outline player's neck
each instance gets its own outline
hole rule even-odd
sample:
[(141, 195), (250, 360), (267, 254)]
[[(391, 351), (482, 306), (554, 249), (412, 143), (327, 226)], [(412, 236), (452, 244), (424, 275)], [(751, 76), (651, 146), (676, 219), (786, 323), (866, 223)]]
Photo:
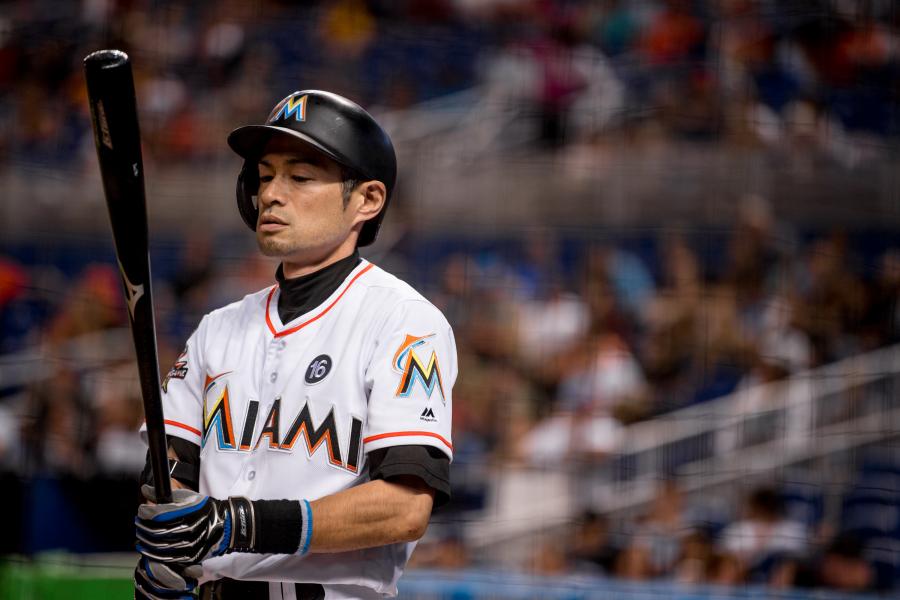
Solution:
[(307, 275), (289, 279), (285, 278), (282, 265), (276, 270), (276, 276), (280, 289), (277, 304), (278, 314), (282, 323), (290, 322), (320, 305), (338, 289), (360, 262), (359, 253), (355, 252), (348, 257)]
[(285, 279), (291, 279), (311, 274), (348, 257), (354, 254), (356, 249), (355, 244), (355, 239), (352, 243), (346, 243), (342, 244), (324, 258), (309, 260), (298, 260), (294, 257), (286, 257), (282, 262), (282, 271)]

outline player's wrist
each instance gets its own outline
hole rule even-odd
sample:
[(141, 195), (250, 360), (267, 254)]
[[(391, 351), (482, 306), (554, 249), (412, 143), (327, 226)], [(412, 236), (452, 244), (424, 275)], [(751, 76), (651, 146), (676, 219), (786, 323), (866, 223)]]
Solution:
[(247, 498), (234, 496), (226, 500), (228, 515), (227, 523), (229, 531), (225, 537), (227, 544), (227, 552), (254, 552), (256, 537), (256, 520), (254, 512), (254, 503)]
[(250, 500), (244, 497), (231, 497), (226, 500), (230, 530), (225, 538), (228, 542), (226, 552), (237, 552), (267, 554), (306, 554), (309, 550), (313, 524), (310, 503), (305, 500)]

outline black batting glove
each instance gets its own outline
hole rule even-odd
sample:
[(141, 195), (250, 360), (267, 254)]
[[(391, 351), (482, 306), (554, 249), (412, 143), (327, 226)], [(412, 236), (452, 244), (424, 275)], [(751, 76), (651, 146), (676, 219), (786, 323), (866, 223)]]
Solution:
[(171, 566), (153, 561), (142, 556), (134, 572), (134, 600), (197, 600), (193, 593), (197, 586), (197, 579), (187, 576), (184, 571), (173, 565)]
[[(135, 521), (138, 551), (149, 559), (162, 563), (186, 566), (189, 574), (204, 560), (232, 552), (250, 552), (266, 554), (294, 554), (305, 555), (309, 552), (313, 534), (313, 514), (309, 500), (249, 500), (243, 497), (230, 497), (222, 501), (185, 489), (175, 489), (173, 493), (173, 501), (165, 504), (145, 504), (140, 507)], [(154, 500), (154, 488), (144, 485), (141, 490), (149, 500)]]
[[(239, 497), (219, 500), (185, 489), (175, 489), (172, 494), (173, 502), (164, 504), (144, 504), (140, 506), (135, 521), (138, 552), (148, 558), (161, 563), (178, 563), (184, 565), (195, 565), (209, 558), (220, 556), (234, 550), (251, 551), (253, 546), (253, 514), (251, 501)], [(141, 490), (148, 499), (153, 500), (154, 488), (144, 485)], [(236, 521), (238, 528), (232, 527)]]

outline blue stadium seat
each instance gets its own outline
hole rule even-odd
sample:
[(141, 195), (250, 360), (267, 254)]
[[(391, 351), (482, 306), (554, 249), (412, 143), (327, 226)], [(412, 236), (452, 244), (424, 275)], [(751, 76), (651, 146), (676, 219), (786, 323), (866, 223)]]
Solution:
[(881, 537), (897, 537), (900, 530), (900, 505), (895, 494), (886, 493), (882, 491), (870, 489), (854, 489), (844, 498), (841, 517), (841, 530), (854, 533), (864, 540)]
[(789, 482), (782, 486), (782, 498), (787, 518), (804, 524), (811, 530), (815, 530), (822, 521), (824, 514), (824, 495), (820, 485), (811, 483)]

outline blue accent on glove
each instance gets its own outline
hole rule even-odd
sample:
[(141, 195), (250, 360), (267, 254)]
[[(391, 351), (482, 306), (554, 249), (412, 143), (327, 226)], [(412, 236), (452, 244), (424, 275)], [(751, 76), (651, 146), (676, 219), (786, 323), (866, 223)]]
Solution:
[[(191, 592), (196, 588), (197, 584), (196, 580), (173, 570), (173, 573), (183, 578), (184, 586), (176, 589), (167, 587), (153, 571), (152, 564), (146, 557), (142, 557), (135, 572), (135, 598), (145, 598), (148, 593), (158, 597), (181, 600), (196, 600)], [(172, 570), (172, 566), (164, 568)]]
[(152, 518), (151, 521), (156, 522), (167, 522), (195, 512), (205, 507), (210, 497), (205, 495), (202, 501), (194, 505), (171, 511), (159, 514)]
[(226, 515), (223, 531), (223, 538), (219, 547), (213, 552), (213, 556), (222, 556), (227, 550), (231, 540), (232, 520), (232, 515), (230, 509), (225, 513)]

